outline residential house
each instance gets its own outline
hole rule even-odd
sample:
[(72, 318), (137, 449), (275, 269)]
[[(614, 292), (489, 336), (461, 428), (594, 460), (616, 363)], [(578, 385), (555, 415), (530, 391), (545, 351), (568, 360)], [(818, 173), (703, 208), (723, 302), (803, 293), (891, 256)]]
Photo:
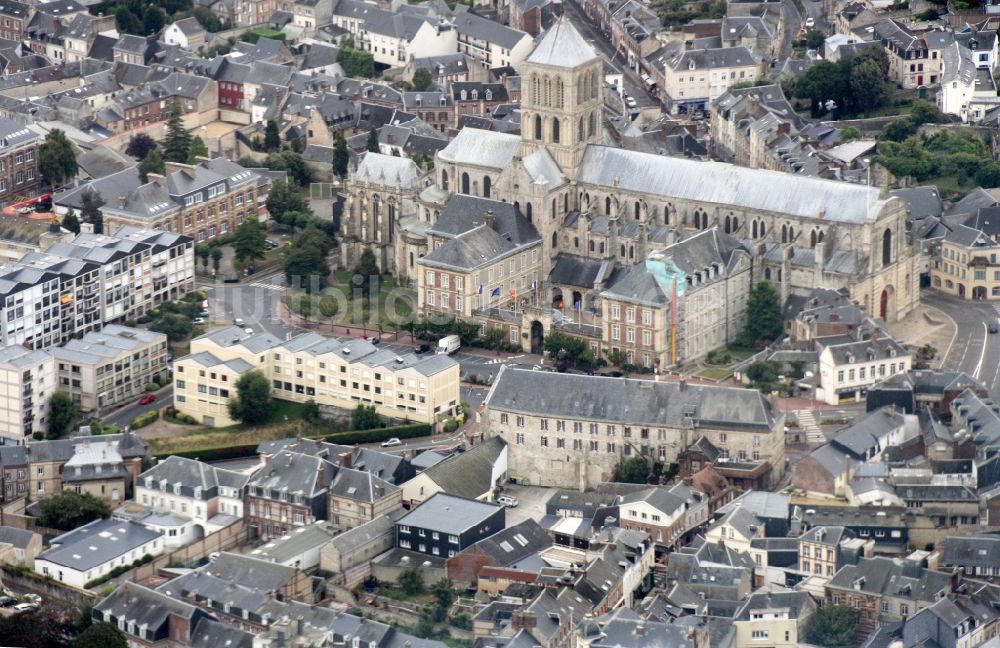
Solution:
[(761, 58), (744, 47), (726, 47), (728, 48), (684, 51), (664, 64), (664, 102), (671, 115), (694, 114), (699, 111), (706, 112), (714, 101), (733, 86), (741, 82), (753, 81), (762, 73)]
[(402, 506), (403, 489), (375, 476), (368, 471), (352, 469), (340, 466), (328, 487), (327, 519), (343, 530), (358, 527)]
[(895, 19), (887, 18), (874, 23), (873, 40), (881, 42), (889, 58), (889, 78), (898, 86), (904, 89), (914, 89), (930, 85), (936, 85), (941, 81), (943, 50), (955, 40), (949, 32), (927, 32), (922, 35), (917, 35), (906, 26)]
[(902, 638), (903, 646), (915, 646), (936, 644), (944, 648), (963, 648), (967, 646), (985, 646), (990, 638), (996, 643), (997, 623), (997, 613), (981, 600), (963, 597), (957, 600), (950, 598), (942, 598), (929, 607), (920, 610), (904, 621), (902, 629)]
[(35, 558), (34, 569), (36, 573), (77, 588), (84, 588), (86, 583), (104, 576), (117, 567), (129, 566), (147, 556), (156, 556), (163, 552), (165, 546), (161, 535), (136, 524), (114, 520), (96, 520), (53, 539), (48, 548)]
[[(532, 51), (534, 44), (532, 37), (527, 33), (504, 25), (469, 11), (461, 11), (454, 17), (454, 28), (457, 33), (457, 50), (469, 57), (477, 65), (485, 70), (509, 66), (517, 69)], [(561, 24), (557, 22), (553, 29), (558, 29)]]
[(0, 223), (0, 262), (16, 262), (26, 254), (30, 252), (43, 252), (56, 243), (68, 242), (73, 238), (73, 234), (56, 224), (22, 218), (5, 217)]
[(505, 523), (505, 510), (502, 506), (443, 493), (437, 493), (397, 521), (395, 527), (396, 547), (420, 553), (450, 558), (471, 545), (504, 529)]
[(678, 583), (682, 583), (700, 598), (738, 602), (744, 601), (751, 593), (753, 586), (753, 573), (755, 565), (749, 553), (706, 541), (697, 546), (693, 545), (671, 554), (663, 574), (664, 582), (668, 590)]
[(451, 102), (454, 108), (454, 120), (451, 127), (459, 128), (461, 119), (468, 116), (479, 117), (490, 117), (496, 107), (511, 102), (507, 90), (503, 83), (486, 83), (474, 82), (455, 82), (451, 84)]
[(859, 538), (850, 529), (839, 526), (818, 526), (808, 530), (798, 538), (798, 567), (801, 572), (812, 575), (815, 579), (825, 582), (835, 574), (839, 568), (847, 564), (856, 564), (861, 557), (870, 558), (874, 547), (874, 542), (870, 537), (866, 540)]
[(494, 579), (502, 575), (504, 568), (510, 567), (517, 572), (526, 569), (516, 565), (526, 558), (553, 545), (552, 537), (533, 520), (529, 519), (500, 531), (469, 546), (447, 560), (447, 577), (457, 584), (468, 584), (474, 587), (478, 585), (480, 573), (488, 568), (490, 576)]
[(793, 469), (792, 482), (794, 487), (812, 495), (832, 497), (845, 496), (847, 487), (852, 477), (857, 460), (841, 449), (831, 444), (825, 444), (814, 450), (808, 455), (800, 460)]
[(423, 92), (403, 92), (403, 110), (414, 115), (440, 132), (444, 133), (454, 125), (456, 110), (454, 103), (449, 95), (442, 91), (427, 91)]
[(808, 592), (800, 591), (763, 591), (752, 594), (740, 608), (733, 621), (736, 632), (735, 646), (739, 648), (747, 648), (751, 646), (766, 646), (775, 648), (799, 646), (805, 642), (806, 628), (810, 619), (817, 609), (817, 604)]
[(805, 531), (818, 526), (844, 526), (862, 540), (872, 539), (875, 543), (875, 550), (882, 554), (899, 554), (907, 552), (907, 548), (912, 517), (898, 510), (866, 509), (855, 507), (831, 506), (811, 506), (802, 511), (802, 527)]
[(68, 489), (89, 492), (110, 502), (119, 502), (129, 495), (135, 477), (140, 473), (143, 461), (149, 459), (149, 444), (133, 432), (92, 437), (89, 428), (81, 428), (79, 435), (68, 438), (29, 443), (27, 449), (29, 467), (28, 494), (34, 500)]
[(167, 27), (163, 35), (163, 41), (169, 45), (175, 45), (183, 49), (195, 51), (204, 46), (206, 42), (207, 31), (201, 25), (195, 17), (191, 16), (174, 22)]
[(19, 42), (24, 39), (26, 29), (33, 14), (33, 6), (14, 0), (3, 0), (0, 5), (0, 39)]
[[(941, 112), (959, 116), (963, 122), (974, 123), (982, 121), (988, 113), (1000, 104), (997, 98), (997, 88), (992, 76), (992, 66), (979, 67), (974, 59), (977, 53), (966, 49), (956, 42), (943, 51), (941, 86), (937, 94), (937, 104)], [(985, 52), (977, 55), (989, 57), (989, 53)]]
[[(22, 123), (12, 118), (0, 118), (0, 207), (7, 206), (19, 197), (36, 195), (39, 191), (42, 180), (38, 167), (38, 149), (43, 139), (36, 131), (29, 129)], [(26, 5), (8, 0), (0, 4), (0, 20), (9, 21), (14, 20), (7, 16), (6, 10), (19, 12), (28, 10)], [(4, 34), (4, 28), (0, 28), (0, 35)]]
[[(127, 581), (120, 585), (108, 596), (94, 606), (92, 615), (95, 622), (107, 622), (119, 628), (125, 635), (130, 646), (149, 647), (175, 642), (191, 646), (230, 646), (234, 648), (248, 648), (252, 645), (238, 639), (234, 642), (231, 633), (210, 614), (193, 605), (132, 582)], [(209, 638), (209, 643), (193, 644), (198, 637)]]
[(729, 548), (742, 552), (750, 551), (751, 540), (765, 537), (764, 525), (749, 511), (737, 503), (727, 512), (710, 525), (704, 534), (705, 540), (710, 543), (719, 543)]
[(620, 513), (619, 524), (622, 528), (642, 531), (648, 534), (655, 544), (664, 548), (673, 546), (686, 532), (708, 521), (707, 502), (703, 494), (681, 482), (670, 489), (662, 486), (641, 490), (622, 496), (618, 503)]
[(0, 526), (0, 563), (12, 566), (23, 565), (32, 570), (35, 558), (41, 553), (43, 546), (41, 535), (32, 531), (6, 526)]
[(941, 558), (942, 566), (961, 569), (964, 575), (971, 577), (982, 577), (987, 578), (1000, 576), (1000, 538), (985, 535), (968, 537), (958, 536), (949, 536), (945, 541), (943, 554)]
[(888, 335), (875, 335), (863, 340), (852, 339), (848, 336), (816, 339), (816, 344), (819, 354), (819, 385), (816, 390), (816, 398), (830, 404), (838, 404), (842, 402), (860, 401), (869, 387), (882, 380), (912, 368), (912, 352)]
[(134, 503), (143, 507), (147, 507), (158, 515), (173, 518), (176, 522), (173, 529), (164, 532), (166, 541), (171, 544), (182, 545), (213, 533), (244, 517), (244, 499), (249, 475), (215, 467), (196, 460), (175, 456), (171, 456), (139, 475), (135, 482)]
[(294, 452), (281, 452), (274, 456), (263, 455), (263, 464), (257, 474), (248, 481), (246, 489), (245, 516), (250, 536), (268, 539), (285, 535), (293, 528), (311, 525), (316, 521), (328, 519), (328, 488), (337, 471), (336, 467), (324, 459)]
[(72, 490), (78, 493), (86, 493), (104, 501), (113, 507), (127, 498), (132, 488), (133, 475), (126, 465), (114, 442), (95, 439), (91, 440), (85, 437), (82, 443), (74, 444), (73, 454), (62, 466), (61, 480), (63, 490)]
[(372, 559), (395, 547), (395, 522), (406, 513), (401, 509), (396, 509), (371, 521), (343, 532), (335, 537), (321, 549), (320, 568), (324, 571), (342, 575), (343, 584), (348, 587), (352, 587), (364, 580), (370, 573), (370, 563)]
[(250, 552), (250, 556), (305, 571), (311, 571), (319, 566), (321, 550), (339, 533), (340, 529), (333, 523), (319, 521), (312, 525), (295, 529), (286, 535), (273, 539)]
[(883, 624), (901, 621), (944, 598), (954, 591), (957, 579), (953, 573), (925, 568), (910, 560), (876, 557), (862, 559), (855, 565), (845, 565), (826, 583), (826, 604), (846, 605), (859, 610), (859, 631), (871, 631)]
[(402, 499), (410, 505), (416, 505), (441, 492), (462, 497), (489, 502), (494, 501), (497, 490), (506, 480), (508, 475), (508, 444), (500, 437), (492, 437), (464, 452), (456, 454), (424, 470), (402, 485)]
[(29, 469), (29, 463), (26, 445), (0, 445), (0, 477), (3, 487), (0, 494), (4, 503), (23, 497), (28, 493)]
[(954, 226), (941, 241), (939, 254), (933, 257), (931, 267), (931, 286), (942, 293), (967, 300), (989, 300), (1000, 299), (1000, 266), (994, 267), (1000, 247), (997, 237), (1000, 233), (1000, 207), (980, 207), (964, 221)]
[(122, 34), (113, 48), (113, 61), (138, 65), (147, 65), (159, 47), (155, 37), (144, 37), (131, 34)]

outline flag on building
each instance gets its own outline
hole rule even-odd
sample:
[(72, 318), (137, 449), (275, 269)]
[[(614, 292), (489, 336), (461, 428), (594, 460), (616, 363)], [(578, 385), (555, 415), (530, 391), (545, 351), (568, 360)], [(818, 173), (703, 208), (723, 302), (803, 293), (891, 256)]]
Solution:
[(493, 289), (491, 293), (491, 297), (499, 297), (501, 293), (500, 289), (501, 288), (497, 287)]

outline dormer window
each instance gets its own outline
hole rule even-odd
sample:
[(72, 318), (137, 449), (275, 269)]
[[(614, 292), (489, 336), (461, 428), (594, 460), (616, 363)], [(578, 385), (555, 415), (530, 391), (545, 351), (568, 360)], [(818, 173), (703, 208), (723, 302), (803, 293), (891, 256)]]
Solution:
[(478, 90), (474, 89), (473, 89), (471, 93), (471, 98), (474, 100), (478, 100)]
[(202, 487), (199, 486), (194, 489), (194, 498), (197, 499), (201, 499), (202, 495)]
[(467, 99), (467, 91), (463, 89), (460, 93), (460, 99), (464, 101), (465, 100)]
[(491, 89), (486, 89), (485, 92), (485, 99), (488, 101), (492, 100), (492, 93)]
[(176, 496), (181, 494), (181, 484), (180, 482), (173, 484), (173, 492)]

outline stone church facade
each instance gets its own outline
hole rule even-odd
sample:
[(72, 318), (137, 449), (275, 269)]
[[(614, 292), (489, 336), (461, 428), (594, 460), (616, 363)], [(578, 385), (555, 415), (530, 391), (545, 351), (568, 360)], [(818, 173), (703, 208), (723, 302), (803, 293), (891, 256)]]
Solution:
[[(477, 295), (481, 281), (464, 281), (465, 303), (481, 304), (472, 316), (487, 325), (505, 328), (505, 340), (518, 341), (525, 350), (539, 352), (544, 336), (555, 330), (585, 338), (594, 350), (606, 353), (616, 349), (629, 353), (633, 363), (665, 367), (694, 359), (732, 340), (744, 315), (738, 308), (751, 284), (768, 279), (784, 298), (807, 295), (816, 287), (844, 289), (870, 313), (891, 323), (907, 314), (920, 303), (917, 256), (905, 233), (905, 203), (872, 187), (718, 163), (653, 155), (606, 146), (602, 126), (602, 60), (567, 20), (559, 20), (542, 38), (522, 67), (522, 126), (520, 135), (465, 128), (437, 155), (434, 172), (422, 177), (416, 167), (383, 172), (384, 156), (368, 154), (348, 186), (348, 205), (343, 223), (345, 246), (356, 252), (363, 244), (379, 247), (382, 267), (423, 290), (426, 234), (450, 196), (458, 193), (513, 204), (542, 241), (537, 268), (529, 269), (541, 279), (526, 289), (503, 291), (496, 297)], [(623, 287), (640, 291), (633, 300), (653, 310), (648, 348), (640, 339), (615, 345), (609, 316), (611, 297), (621, 297)], [(682, 291), (667, 287), (648, 259), (706, 231), (717, 244), (686, 253), (669, 281), (683, 281)], [(676, 340), (697, 339), (692, 330), (716, 315), (729, 324), (700, 343), (678, 349)], [(706, 312), (704, 292), (694, 289), (709, 284), (724, 286), (726, 312)], [(440, 306), (420, 301), (421, 312), (434, 313)], [(482, 227), (484, 214), (470, 214), (470, 220)], [(686, 321), (685, 313), (698, 313), (697, 321)], [(502, 251), (474, 250), (485, 256)]]

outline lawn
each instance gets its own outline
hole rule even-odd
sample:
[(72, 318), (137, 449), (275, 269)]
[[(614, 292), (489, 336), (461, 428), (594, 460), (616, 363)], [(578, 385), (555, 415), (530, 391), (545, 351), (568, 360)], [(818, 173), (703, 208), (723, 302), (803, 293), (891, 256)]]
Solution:
[[(346, 270), (338, 270), (330, 277), (332, 285), (324, 290), (324, 294), (337, 294), (339, 306), (337, 313), (330, 319), (320, 318), (320, 321), (330, 321), (340, 325), (376, 328), (380, 325), (387, 329), (397, 329), (400, 323), (410, 320), (415, 305), (415, 293), (412, 289), (400, 286), (389, 276), (382, 277), (379, 285), (378, 306), (374, 315), (362, 296), (355, 298), (352, 294), (356, 288), (351, 281), (354, 274)], [(294, 307), (297, 298), (306, 293), (297, 290), (290, 300), (294, 311), (298, 312)]]
[(725, 379), (732, 375), (732, 371), (728, 369), (719, 367), (708, 367), (703, 369), (696, 374), (700, 377), (712, 380), (720, 381)]
[(727, 347), (726, 352), (730, 354), (734, 362), (740, 362), (749, 358), (756, 354), (757, 350), (749, 348), (730, 345)]

